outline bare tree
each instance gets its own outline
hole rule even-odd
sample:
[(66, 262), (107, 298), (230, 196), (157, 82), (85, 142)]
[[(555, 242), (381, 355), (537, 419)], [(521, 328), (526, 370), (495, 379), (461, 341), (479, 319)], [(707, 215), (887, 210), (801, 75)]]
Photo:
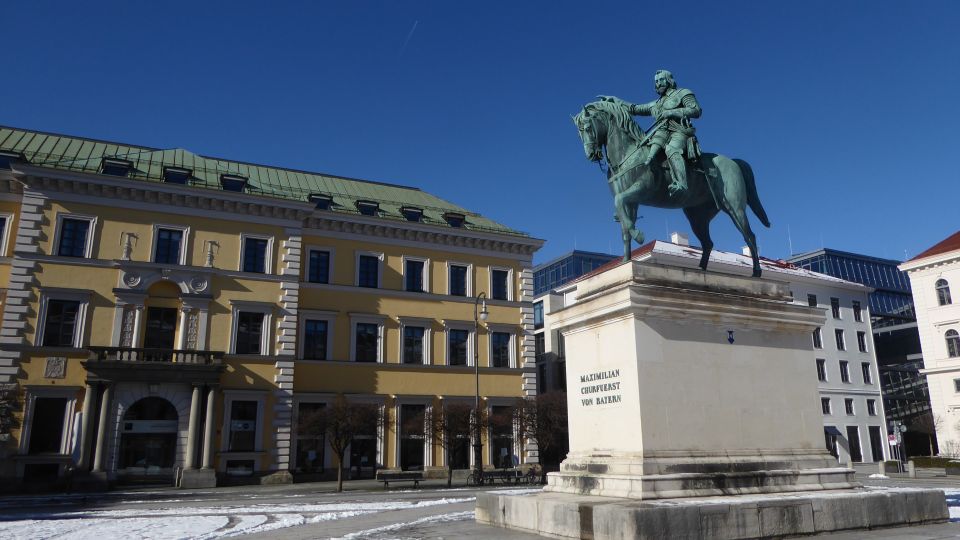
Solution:
[(12, 430), (20, 426), (15, 415), (20, 409), (18, 386), (14, 385), (4, 385), (0, 387), (0, 444), (10, 440)]
[(451, 402), (437, 408), (433, 408), (425, 423), (432, 439), (443, 448), (447, 466), (447, 487), (452, 487), (453, 467), (453, 452), (461, 445), (466, 445), (469, 453), (472, 433), (478, 433), (484, 431), (486, 424), (486, 416), (482, 410), (477, 420), (479, 424), (475, 424), (474, 407), (466, 402)]
[(521, 399), (516, 409), (516, 416), (521, 436), (533, 440), (537, 443), (541, 466), (541, 475), (540, 482), (545, 484), (547, 472), (551, 470), (559, 470), (559, 464), (567, 452), (569, 444), (568, 437), (567, 408), (566, 392), (556, 391), (537, 395), (535, 398)]
[(374, 432), (386, 425), (387, 419), (381, 412), (379, 405), (367, 403), (351, 403), (345, 400), (339, 400), (330, 405), (317, 409), (303, 416), (299, 421), (298, 430), (300, 434), (310, 437), (318, 437), (325, 436), (336, 459), (337, 475), (337, 492), (343, 491), (343, 465), (345, 452), (356, 436)]

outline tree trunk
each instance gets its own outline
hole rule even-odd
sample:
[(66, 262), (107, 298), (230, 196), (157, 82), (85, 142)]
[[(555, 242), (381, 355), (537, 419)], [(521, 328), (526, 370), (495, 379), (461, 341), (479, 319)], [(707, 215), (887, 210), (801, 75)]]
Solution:
[(337, 492), (342, 492), (343, 488), (343, 480), (342, 476), (343, 472), (342, 464), (343, 460), (343, 454), (341, 453), (337, 455)]

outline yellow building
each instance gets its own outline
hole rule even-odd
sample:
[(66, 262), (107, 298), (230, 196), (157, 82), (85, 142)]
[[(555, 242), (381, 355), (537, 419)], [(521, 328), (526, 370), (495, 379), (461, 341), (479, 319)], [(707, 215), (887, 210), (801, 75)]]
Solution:
[[(323, 441), (298, 435), (297, 417), (339, 399), (379, 404), (389, 422), (380, 431), (355, 437), (345, 465), (356, 475), (372, 475), (377, 468), (433, 471), (446, 466), (445, 451), (410, 423), (449, 401), (475, 398), (474, 347), (478, 351), (480, 396), (493, 414), (535, 392), (532, 328), (532, 256), (542, 242), (417, 189), (199, 156), (181, 149), (164, 150), (0, 127), (0, 383), (14, 390), (13, 427), (0, 436), (0, 476), (30, 482), (162, 481), (197, 487), (225, 481), (291, 481), (291, 475), (330, 475), (334, 461)], [(536, 450), (502, 427), (483, 436), (485, 464), (504, 467), (535, 459)], [(455, 468), (467, 468), (473, 461), (466, 442), (451, 455)], [(476, 297), (485, 296), (489, 317), (475, 327)]]

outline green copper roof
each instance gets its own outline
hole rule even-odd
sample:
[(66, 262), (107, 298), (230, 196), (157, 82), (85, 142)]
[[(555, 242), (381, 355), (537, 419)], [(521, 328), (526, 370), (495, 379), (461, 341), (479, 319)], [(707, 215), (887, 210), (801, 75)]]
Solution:
[(407, 206), (423, 209), (423, 223), (448, 226), (442, 215), (447, 212), (463, 214), (466, 218), (465, 229), (524, 236), (528, 235), (509, 228), (416, 188), (301, 171), (201, 156), (183, 149), (158, 149), (0, 126), (0, 151), (22, 154), (31, 165), (87, 173), (100, 173), (102, 158), (114, 158), (132, 162), (132, 169), (127, 178), (140, 181), (163, 182), (163, 167), (180, 167), (193, 171), (188, 185), (197, 188), (220, 190), (220, 174), (232, 174), (248, 178), (245, 193), (306, 202), (312, 193), (332, 196), (331, 211), (358, 214), (356, 200), (366, 200), (378, 202), (382, 218), (404, 220), (399, 208)]

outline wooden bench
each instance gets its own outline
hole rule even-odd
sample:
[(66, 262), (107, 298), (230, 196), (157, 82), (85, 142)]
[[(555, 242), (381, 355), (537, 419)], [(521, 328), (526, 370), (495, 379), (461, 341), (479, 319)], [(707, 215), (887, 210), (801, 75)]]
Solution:
[(386, 473), (378, 473), (377, 480), (384, 482), (384, 489), (388, 488), (390, 482), (413, 482), (415, 488), (419, 487), (419, 481), (423, 480), (423, 476), (422, 472), (390, 472)]

